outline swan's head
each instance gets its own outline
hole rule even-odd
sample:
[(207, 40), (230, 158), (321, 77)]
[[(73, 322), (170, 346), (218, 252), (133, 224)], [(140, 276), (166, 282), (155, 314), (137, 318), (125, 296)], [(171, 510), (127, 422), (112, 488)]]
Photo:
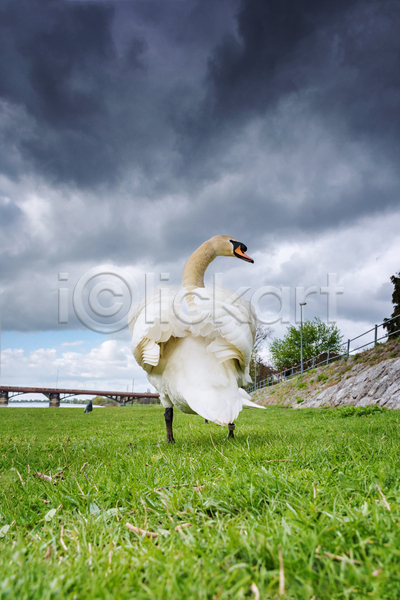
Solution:
[(216, 254), (216, 256), (227, 256), (236, 257), (247, 262), (254, 263), (254, 260), (246, 254), (247, 246), (241, 242), (232, 237), (228, 236), (220, 235), (216, 235), (208, 241), (211, 243)]

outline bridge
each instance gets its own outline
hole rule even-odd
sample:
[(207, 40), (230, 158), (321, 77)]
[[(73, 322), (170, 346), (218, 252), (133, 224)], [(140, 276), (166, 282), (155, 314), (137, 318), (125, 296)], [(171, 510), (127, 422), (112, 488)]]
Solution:
[(106, 397), (114, 400), (122, 404), (137, 398), (159, 398), (159, 394), (136, 392), (121, 392), (90, 390), (81, 390), (54, 388), (13, 387), (7, 386), (0, 386), (0, 405), (8, 405), (9, 399), (26, 393), (42, 394), (49, 399), (49, 407), (59, 407), (61, 400), (74, 396), (82, 395)]

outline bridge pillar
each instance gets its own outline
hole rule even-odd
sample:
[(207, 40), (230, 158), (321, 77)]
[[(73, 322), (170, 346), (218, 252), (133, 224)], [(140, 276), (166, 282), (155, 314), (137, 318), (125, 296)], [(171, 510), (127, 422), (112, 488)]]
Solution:
[(9, 400), (8, 396), (8, 392), (4, 391), (1, 391), (0, 394), (0, 405), (8, 405), (8, 400)]
[(49, 407), (59, 407), (60, 405), (60, 394), (58, 393), (50, 393), (49, 396)]

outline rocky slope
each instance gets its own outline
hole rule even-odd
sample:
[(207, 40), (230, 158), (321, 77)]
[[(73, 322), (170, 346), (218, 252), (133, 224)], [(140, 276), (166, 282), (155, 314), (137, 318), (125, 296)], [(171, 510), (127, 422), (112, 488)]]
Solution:
[(293, 408), (352, 405), (356, 406), (375, 405), (384, 406), (388, 408), (400, 408), (400, 339), (378, 345), (374, 348), (358, 354), (349, 358), (338, 361), (328, 366), (320, 367), (294, 377), (285, 382), (256, 391), (252, 395), (252, 400), (262, 405), (277, 404), (289, 406)]

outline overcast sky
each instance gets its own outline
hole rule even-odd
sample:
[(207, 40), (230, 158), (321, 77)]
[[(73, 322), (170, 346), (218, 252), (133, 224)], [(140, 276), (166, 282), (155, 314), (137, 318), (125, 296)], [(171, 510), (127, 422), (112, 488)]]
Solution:
[[(122, 0), (113, 2), (66, 0), (2, 0), (0, 7), (0, 194), (2, 358), (1, 382), (16, 385), (54, 385), (58, 374), (59, 385), (125, 390), (135, 377), (135, 389), (146, 390), (148, 382), (132, 359), (127, 329), (106, 335), (86, 328), (75, 316), (71, 295), (78, 280), (93, 268), (111, 264), (130, 274), (144, 294), (144, 272), (169, 273), (171, 283), (179, 282), (185, 260), (198, 245), (215, 234), (231, 235), (246, 244), (255, 265), (219, 258), (210, 269), (223, 273), (223, 284), (233, 289), (248, 285), (250, 295), (262, 285), (291, 287), (291, 317), (293, 323), (296, 286), (326, 286), (327, 273), (335, 273), (344, 293), (338, 297), (337, 321), (346, 339), (360, 333), (392, 313), (390, 275), (400, 270), (400, 110), (400, 3), (396, 0), (363, 1), (283, 0)], [(305, 316), (326, 318), (326, 297), (318, 293), (309, 298)], [(58, 288), (68, 289), (68, 323), (58, 323)], [(263, 306), (272, 313), (280, 307), (271, 297)], [(286, 326), (277, 323), (274, 335), (283, 335)]]

